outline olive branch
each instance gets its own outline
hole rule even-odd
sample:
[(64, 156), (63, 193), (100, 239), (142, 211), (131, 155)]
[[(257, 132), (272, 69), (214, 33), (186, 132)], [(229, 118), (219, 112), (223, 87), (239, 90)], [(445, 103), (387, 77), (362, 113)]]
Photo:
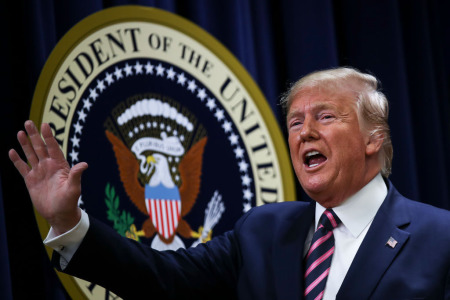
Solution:
[(124, 210), (120, 211), (119, 208), (119, 197), (116, 193), (114, 187), (108, 183), (107, 184), (105, 190), (105, 203), (108, 208), (107, 213), (107, 219), (114, 222), (114, 228), (121, 236), (126, 236), (126, 233), (130, 228), (134, 221), (134, 219), (129, 212), (125, 212)]

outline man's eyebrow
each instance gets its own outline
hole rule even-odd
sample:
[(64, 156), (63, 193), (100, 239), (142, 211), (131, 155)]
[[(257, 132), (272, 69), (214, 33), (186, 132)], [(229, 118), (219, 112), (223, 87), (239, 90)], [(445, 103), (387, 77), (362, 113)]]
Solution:
[(304, 114), (304, 112), (299, 110), (300, 109), (294, 109), (296, 110), (291, 110), (287, 115), (286, 119), (289, 120), (289, 119), (294, 117), (295, 116), (303, 116)]
[(314, 111), (318, 111), (328, 109), (337, 109), (337, 106), (333, 103), (328, 102), (324, 103), (325, 102), (321, 102), (319, 103), (311, 105), (313, 106), (312, 109)]
[[(312, 106), (311, 110), (315, 112), (328, 109), (332, 109), (337, 110), (337, 106), (333, 103), (325, 102), (320, 102), (318, 103), (312, 104)], [(290, 111), (287, 116), (287, 119), (291, 118), (295, 116), (303, 116), (304, 114), (304, 112), (298, 109), (297, 109)]]

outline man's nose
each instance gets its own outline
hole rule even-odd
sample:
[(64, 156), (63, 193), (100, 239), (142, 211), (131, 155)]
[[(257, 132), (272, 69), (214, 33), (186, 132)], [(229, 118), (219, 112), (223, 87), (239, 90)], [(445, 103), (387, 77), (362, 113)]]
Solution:
[(309, 141), (318, 139), (319, 137), (315, 120), (314, 120), (310, 118), (305, 118), (302, 128), (300, 132), (300, 136), (303, 142), (304, 141)]

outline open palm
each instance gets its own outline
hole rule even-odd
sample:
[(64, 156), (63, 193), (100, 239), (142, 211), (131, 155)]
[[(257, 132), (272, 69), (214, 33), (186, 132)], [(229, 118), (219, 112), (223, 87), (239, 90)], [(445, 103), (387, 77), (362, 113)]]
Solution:
[(20, 131), (17, 136), (18, 139), (29, 163), (29, 165), (22, 159), (14, 149), (10, 150), (9, 155), (11, 160), (24, 179), (32, 201), (36, 209), (50, 224), (58, 235), (69, 230), (77, 224), (81, 216), (77, 203), (79, 197), (81, 193), (81, 174), (87, 168), (87, 164), (83, 162), (76, 165), (71, 168), (64, 156), (57, 142), (53, 136), (49, 124), (42, 124), (41, 128), (42, 138), (36, 127), (32, 121), (26, 121), (25, 126), (26, 132)]

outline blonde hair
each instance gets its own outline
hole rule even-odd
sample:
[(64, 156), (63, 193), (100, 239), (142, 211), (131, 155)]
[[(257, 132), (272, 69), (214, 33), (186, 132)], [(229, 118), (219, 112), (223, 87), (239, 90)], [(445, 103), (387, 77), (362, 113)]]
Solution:
[(360, 125), (372, 137), (376, 139), (384, 139), (379, 154), (379, 161), (382, 175), (387, 178), (391, 173), (392, 166), (393, 150), (388, 122), (388, 117), (389, 109), (388, 102), (384, 94), (378, 90), (379, 86), (378, 80), (373, 76), (369, 74), (363, 73), (356, 69), (345, 67), (319, 71), (311, 73), (303, 77), (292, 85), (282, 97), (280, 102), (286, 115), (289, 109), (293, 99), (298, 93), (307, 89), (314, 89), (325, 90), (331, 92), (350, 91), (354, 93), (357, 107), (357, 112)]

